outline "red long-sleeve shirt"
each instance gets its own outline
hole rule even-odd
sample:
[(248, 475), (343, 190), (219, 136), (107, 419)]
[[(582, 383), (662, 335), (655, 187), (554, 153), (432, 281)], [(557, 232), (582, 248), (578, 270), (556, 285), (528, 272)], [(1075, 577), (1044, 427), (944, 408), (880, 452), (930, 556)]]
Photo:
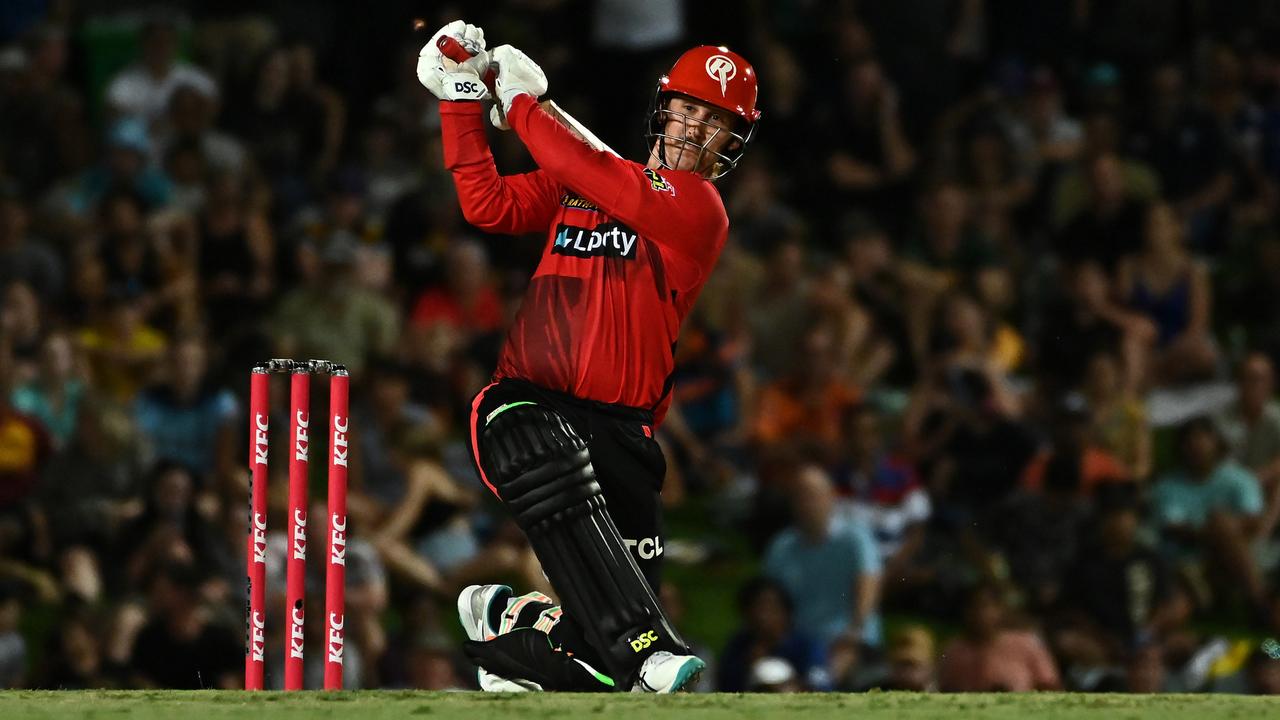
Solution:
[(540, 168), (530, 174), (499, 176), (485, 137), (480, 103), (441, 102), (445, 166), (451, 171), (465, 219), (488, 232), (520, 234), (546, 230), (548, 241), (502, 352), (494, 379), (518, 378), (581, 398), (654, 410), (655, 422), (660, 422), (669, 404), (674, 345), (681, 325), (716, 262), (727, 238), (728, 220), (719, 194), (707, 179), (690, 172), (647, 169), (644, 165), (590, 149), (538, 106), (535, 100), (525, 94), (514, 99), (507, 119)]

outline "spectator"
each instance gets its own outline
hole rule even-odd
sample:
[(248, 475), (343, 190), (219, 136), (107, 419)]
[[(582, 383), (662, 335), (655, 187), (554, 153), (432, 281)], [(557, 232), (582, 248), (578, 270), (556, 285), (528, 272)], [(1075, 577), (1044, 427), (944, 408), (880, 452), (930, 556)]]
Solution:
[(1218, 419), (1218, 425), (1229, 446), (1233, 459), (1254, 473), (1265, 495), (1268, 510), (1256, 534), (1259, 539), (1270, 538), (1280, 516), (1280, 403), (1273, 399), (1275, 389), (1273, 364), (1267, 356), (1257, 352), (1248, 354), (1241, 362), (1237, 374), (1237, 396), (1233, 404), (1224, 411)]
[(1118, 269), (1117, 292), (1132, 311), (1156, 326), (1155, 352), (1150, 359), (1152, 382), (1157, 385), (1172, 384), (1205, 378), (1213, 372), (1217, 362), (1217, 352), (1210, 332), (1211, 312), (1211, 291), (1207, 268), (1189, 254), (1183, 245), (1180, 225), (1170, 206), (1157, 203), (1147, 211), (1144, 244), (1139, 252), (1121, 259)]
[(12, 404), (15, 409), (37, 419), (49, 432), (54, 451), (63, 450), (71, 442), (77, 431), (81, 409), (88, 391), (83, 378), (83, 369), (79, 364), (70, 338), (65, 332), (55, 331), (45, 336), (42, 348), (39, 375), (35, 380), (15, 388), (12, 395)]
[(215, 95), (217, 91), (216, 83), (202, 70), (178, 58), (179, 50), (178, 26), (173, 18), (159, 15), (148, 20), (142, 27), (140, 60), (122, 71), (111, 80), (106, 90), (106, 100), (111, 110), (120, 115), (136, 117), (148, 123), (160, 118), (169, 104), (170, 98), (178, 88), (188, 85), (207, 95)]
[(1123, 363), (1122, 392), (1136, 392), (1143, 384), (1149, 349), (1158, 331), (1150, 321), (1127, 311), (1112, 300), (1112, 286), (1100, 263), (1085, 261), (1069, 268), (1064, 279), (1063, 294), (1047, 310), (1038, 342), (1038, 363), (1043, 393), (1047, 396), (1056, 396), (1080, 386), (1087, 374), (1089, 358), (1103, 351), (1118, 353)]
[(1004, 270), (989, 239), (981, 234), (973, 223), (971, 199), (966, 191), (955, 183), (942, 181), (929, 188), (921, 199), (923, 220), (922, 227), (906, 246), (899, 269), (903, 283), (914, 300), (907, 308), (907, 317), (912, 349), (918, 365), (928, 356), (928, 345), (933, 329), (932, 321), (941, 301), (947, 292), (972, 287), (980, 297), (999, 292), (997, 288), (1005, 283)]
[[(1264, 508), (1261, 490), (1255, 476), (1229, 457), (1225, 441), (1212, 419), (1201, 416), (1188, 421), (1179, 428), (1177, 445), (1182, 466), (1160, 478), (1153, 488), (1152, 505), (1153, 520), (1160, 531), (1165, 552), (1179, 564), (1184, 572), (1191, 572), (1201, 594), (1211, 587), (1238, 589), (1259, 617), (1265, 614), (1265, 589), (1248, 544), (1256, 531)], [(1209, 584), (1206, 571), (1211, 571), (1226, 582)]]
[(277, 251), (274, 233), (265, 213), (253, 206), (250, 184), (234, 175), (220, 173), (208, 183), (207, 201), (197, 219), (199, 230), (195, 262), (206, 318), (213, 336), (222, 338), (246, 331), (241, 324), (242, 318), (259, 316), (266, 308), (276, 286)]
[(902, 350), (910, 345), (906, 311), (909, 290), (903, 283), (888, 233), (860, 212), (846, 216), (842, 223), (842, 235), (846, 238), (845, 259), (849, 268), (855, 301), (870, 314), (874, 334), (889, 341), (893, 353), (886, 380), (894, 384), (900, 384), (911, 369), (912, 356)]
[(810, 325), (792, 363), (793, 370), (786, 376), (771, 383), (762, 390), (755, 409), (754, 438), (764, 444), (807, 440), (820, 448), (824, 458), (829, 458), (840, 440), (840, 422), (844, 413), (860, 400), (860, 389), (841, 376), (841, 368), (837, 359), (837, 329), (830, 323), (819, 320)]
[(1102, 450), (1110, 454), (1124, 466), (1123, 476), (1138, 482), (1145, 482), (1150, 476), (1153, 460), (1153, 440), (1145, 402), (1131, 390), (1123, 386), (1121, 360), (1115, 353), (1104, 349), (1097, 352), (1088, 360), (1085, 378), (1081, 390), (1085, 404), (1090, 408), (1090, 439)]
[(446, 323), (462, 334), (464, 345), (499, 331), (505, 319), (503, 305), (490, 274), (489, 261), (483, 246), (476, 241), (467, 240), (451, 245), (446, 261), (445, 282), (425, 290), (418, 296), (409, 320), (412, 326), (420, 328), (435, 323)]
[(1024, 469), (1036, 451), (1036, 442), (1029, 428), (998, 401), (998, 394), (987, 374), (979, 370), (953, 366), (946, 369), (933, 369), (914, 390), (904, 415), (904, 435), (909, 451), (920, 465), (933, 499), (946, 504), (950, 518), (964, 527), (972, 527), (974, 519), (978, 522), (1015, 488)]
[(1142, 122), (1129, 140), (1136, 156), (1150, 163), (1159, 174), (1166, 196), (1189, 225), (1189, 244), (1200, 251), (1207, 247), (1220, 219), (1217, 215), (1224, 209), (1233, 189), (1233, 179), (1228, 166), (1230, 155), (1226, 139), (1210, 114), (1191, 101), (1185, 87), (1183, 72), (1176, 62), (1164, 62), (1155, 67), (1150, 74), (1146, 110), (1140, 117)]
[(28, 232), (28, 211), (20, 198), (16, 187), (9, 183), (0, 183), (0, 295), (12, 284), (19, 282), (27, 284), (46, 304), (56, 300), (62, 291), (65, 278), (62, 263), (57, 254), (44, 243), (31, 237)]
[(965, 606), (963, 634), (950, 642), (943, 650), (939, 673), (939, 687), (944, 692), (1025, 692), (1035, 690), (1058, 690), (1061, 685), (1054, 661), (1039, 636), (1034, 632), (1010, 629), (1006, 625), (1006, 610), (997, 590), (989, 586), (977, 586)]
[[(198, 470), (214, 481), (228, 481), (239, 463), (233, 456), (238, 446), (233, 437), (239, 429), (237, 403), (230, 392), (213, 384), (208, 377), (208, 349), (203, 339), (197, 336), (184, 336), (169, 345), (164, 382), (148, 386), (138, 397), (133, 406), (134, 420), (146, 439), (144, 468), (163, 463), (174, 463)], [(198, 488), (199, 495), (217, 493), (217, 487)]]
[(1103, 153), (1087, 160), (1084, 165), (1088, 181), (1088, 205), (1068, 219), (1060, 235), (1055, 239), (1054, 249), (1060, 259), (1072, 265), (1085, 261), (1098, 262), (1108, 275), (1112, 273), (1120, 259), (1140, 248), (1146, 210), (1143, 202), (1126, 187), (1125, 166), (1115, 154)]
[(283, 356), (325, 358), (346, 365), (353, 375), (358, 375), (364, 368), (365, 359), (376, 354), (389, 354), (398, 326), (395, 308), (381, 296), (358, 287), (355, 282), (356, 240), (348, 233), (340, 231), (331, 236), (318, 252), (321, 263), (317, 277), (290, 291), (279, 301), (273, 321), (278, 352)]
[(245, 170), (247, 161), (245, 148), (236, 138), (213, 127), (213, 122), (218, 113), (216, 89), (212, 85), (205, 87), (190, 82), (178, 86), (173, 90), (165, 106), (164, 122), (156, 135), (153, 162), (158, 163), (175, 148), (185, 144), (195, 148), (204, 165), (212, 173), (240, 177)]
[(730, 639), (722, 652), (716, 684), (718, 692), (743, 692), (750, 689), (757, 663), (766, 658), (775, 658), (785, 662), (796, 676), (796, 683), (808, 690), (829, 690), (832, 684), (827, 671), (825, 653), (821, 645), (793, 624), (793, 603), (786, 589), (776, 581), (768, 578), (755, 578), (738, 591), (738, 607), (741, 618), (741, 626)]
[(1069, 395), (1063, 401), (1054, 418), (1052, 447), (1041, 451), (1024, 470), (1021, 481), (1024, 487), (1036, 491), (1046, 487), (1048, 476), (1054, 472), (1069, 474), (1075, 478), (1068, 483), (1083, 498), (1093, 498), (1104, 484), (1121, 483), (1131, 480), (1126, 467), (1119, 459), (1100, 446), (1091, 432), (1090, 422), (1093, 412), (1079, 396)]
[[(1089, 472), (1098, 473), (1096, 482), (1114, 481), (1091, 466), (1087, 450), (1079, 442), (1083, 423), (1077, 412), (1056, 428), (1053, 446), (1033, 460), (1024, 473), (1022, 489), (1011, 496), (1000, 508), (1001, 512), (990, 531), (997, 547), (1007, 560), (1010, 576), (1026, 591), (1029, 606), (1039, 610), (1052, 606), (1062, 588), (1062, 577), (1080, 545), (1083, 527), (1088, 519), (1087, 495), (1083, 488)], [(1104, 460), (1100, 463), (1095, 459), (1093, 465), (1111, 465), (1114, 471), (1115, 462)]]
[(804, 245), (796, 236), (783, 236), (768, 253), (763, 279), (754, 287), (756, 292), (745, 300), (747, 322), (753, 342), (752, 351), (752, 363), (766, 380), (777, 378), (790, 369), (789, 363), (804, 331), (804, 320), (808, 310), (808, 280), (806, 274)]
[(167, 340), (163, 334), (143, 322), (143, 312), (138, 299), (118, 290), (108, 299), (105, 317), (98, 323), (81, 329), (78, 333), (78, 341), (87, 358), (96, 386), (102, 390), (104, 398), (122, 405), (131, 403), (139, 391), (149, 383), (153, 373), (165, 351)]
[(834, 510), (835, 492), (828, 474), (817, 465), (808, 465), (801, 470), (792, 489), (793, 524), (775, 537), (764, 552), (764, 573), (783, 585), (795, 602), (796, 626), (826, 645), (842, 637), (875, 648), (881, 644), (879, 605), (881, 565), (877, 548), (869, 528), (855, 520), (838, 517)]
[(834, 475), (837, 489), (847, 499), (850, 514), (871, 528), (876, 540), (886, 582), (886, 595), (892, 594), (892, 589), (913, 562), (924, 541), (925, 525), (932, 513), (931, 501), (914, 468), (906, 458), (887, 445), (882, 428), (884, 421), (872, 406), (862, 404), (849, 411), (844, 422), (844, 437), (848, 438), (846, 454), (835, 467)]
[(137, 635), (129, 661), (136, 686), (158, 688), (189, 689), (217, 688), (234, 689), (242, 686), (243, 646), (235, 632), (214, 622), (209, 611), (200, 601), (198, 590), (201, 579), (194, 565), (171, 562), (159, 567), (149, 585), (149, 602), (153, 615)]
[(856, 57), (848, 67), (842, 83), (844, 90), (837, 108), (839, 113), (829, 125), (827, 142), (835, 151), (828, 159), (826, 169), (828, 181), (853, 206), (871, 210), (892, 201), (892, 195), (913, 169), (917, 161), (915, 152), (904, 131), (900, 114), (898, 91), (886, 77), (880, 64), (872, 56)]
[(900, 629), (890, 642), (886, 653), (889, 665), (887, 675), (879, 687), (887, 691), (934, 692), (938, 691), (937, 678), (937, 663), (934, 637), (928, 629), (920, 625), (910, 625)]
[(74, 220), (89, 218), (106, 197), (114, 193), (130, 193), (136, 195), (140, 204), (151, 210), (162, 208), (171, 201), (172, 183), (162, 170), (150, 162), (152, 144), (148, 130), (142, 121), (132, 118), (122, 118), (109, 126), (106, 138), (107, 153), (103, 161), (85, 171), (66, 186), (55, 189), (51, 203), (58, 212)]
[(1064, 616), (1055, 623), (1054, 642), (1069, 665), (1082, 670), (1095, 670), (1127, 662), (1149, 645), (1159, 646), (1185, 620), (1188, 609), (1185, 597), (1179, 592), (1169, 564), (1152, 549), (1139, 542), (1139, 516), (1134, 493), (1114, 492), (1108, 494), (1101, 508), (1096, 537), (1080, 547), (1073, 565), (1065, 575), (1061, 603)]
[(6, 332), (13, 361), (11, 381), (17, 384), (24, 384), (35, 378), (39, 372), (40, 352), (45, 331), (45, 314), (38, 297), (26, 283), (17, 282), (10, 285), (0, 298), (0, 332)]
[(91, 613), (82, 610), (74, 612), (62, 619), (58, 631), (51, 640), (43, 686), (48, 689), (67, 690), (120, 687), (120, 679), (114, 675), (120, 669), (111, 667), (104, 654), (100, 637), (102, 630), (95, 624)]

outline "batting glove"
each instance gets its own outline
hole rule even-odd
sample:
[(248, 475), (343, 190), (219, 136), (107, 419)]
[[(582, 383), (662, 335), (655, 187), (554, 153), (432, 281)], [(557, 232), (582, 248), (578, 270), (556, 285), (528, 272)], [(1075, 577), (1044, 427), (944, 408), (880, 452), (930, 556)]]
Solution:
[[(481, 79), (488, 68), (489, 58), (485, 48), (484, 34), (482, 28), (457, 20), (447, 24), (434, 34), (428, 43), (421, 49), (417, 65), (417, 75), (421, 84), (436, 97), (443, 100), (479, 100), (490, 96)], [(459, 64), (443, 56), (437, 45), (440, 38), (446, 35), (453, 37), (474, 56), (466, 62)]]
[(541, 68), (521, 51), (509, 45), (503, 45), (493, 50), (492, 61), (498, 68), (495, 84), (495, 91), (504, 116), (510, 112), (511, 104), (515, 97), (521, 94), (527, 94), (536, 99), (546, 93), (548, 86), (547, 78)]

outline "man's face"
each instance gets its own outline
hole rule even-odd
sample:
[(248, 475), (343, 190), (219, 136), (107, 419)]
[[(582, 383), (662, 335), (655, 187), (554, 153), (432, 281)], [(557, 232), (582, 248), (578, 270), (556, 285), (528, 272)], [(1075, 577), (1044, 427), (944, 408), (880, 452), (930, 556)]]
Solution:
[[(669, 99), (665, 107), (669, 111), (663, 131), (668, 137), (658, 139), (664, 146), (665, 161), (673, 169), (703, 174), (710, 170), (715, 163), (716, 158), (712, 153), (722, 153), (732, 140), (731, 134), (732, 116), (728, 111), (687, 97), (677, 96)], [(707, 152), (699, 152), (704, 145)]]

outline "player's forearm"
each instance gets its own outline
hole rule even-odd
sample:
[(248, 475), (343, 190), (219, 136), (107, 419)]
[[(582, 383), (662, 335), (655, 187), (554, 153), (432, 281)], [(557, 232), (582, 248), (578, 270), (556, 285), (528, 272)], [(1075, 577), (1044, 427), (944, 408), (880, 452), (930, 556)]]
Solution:
[(496, 167), (484, 130), (482, 109), (479, 103), (441, 101), (440, 106), (444, 164), (453, 177), (463, 215), (467, 222), (483, 230), (502, 233), (513, 233), (522, 231), (514, 217), (515, 199)]

